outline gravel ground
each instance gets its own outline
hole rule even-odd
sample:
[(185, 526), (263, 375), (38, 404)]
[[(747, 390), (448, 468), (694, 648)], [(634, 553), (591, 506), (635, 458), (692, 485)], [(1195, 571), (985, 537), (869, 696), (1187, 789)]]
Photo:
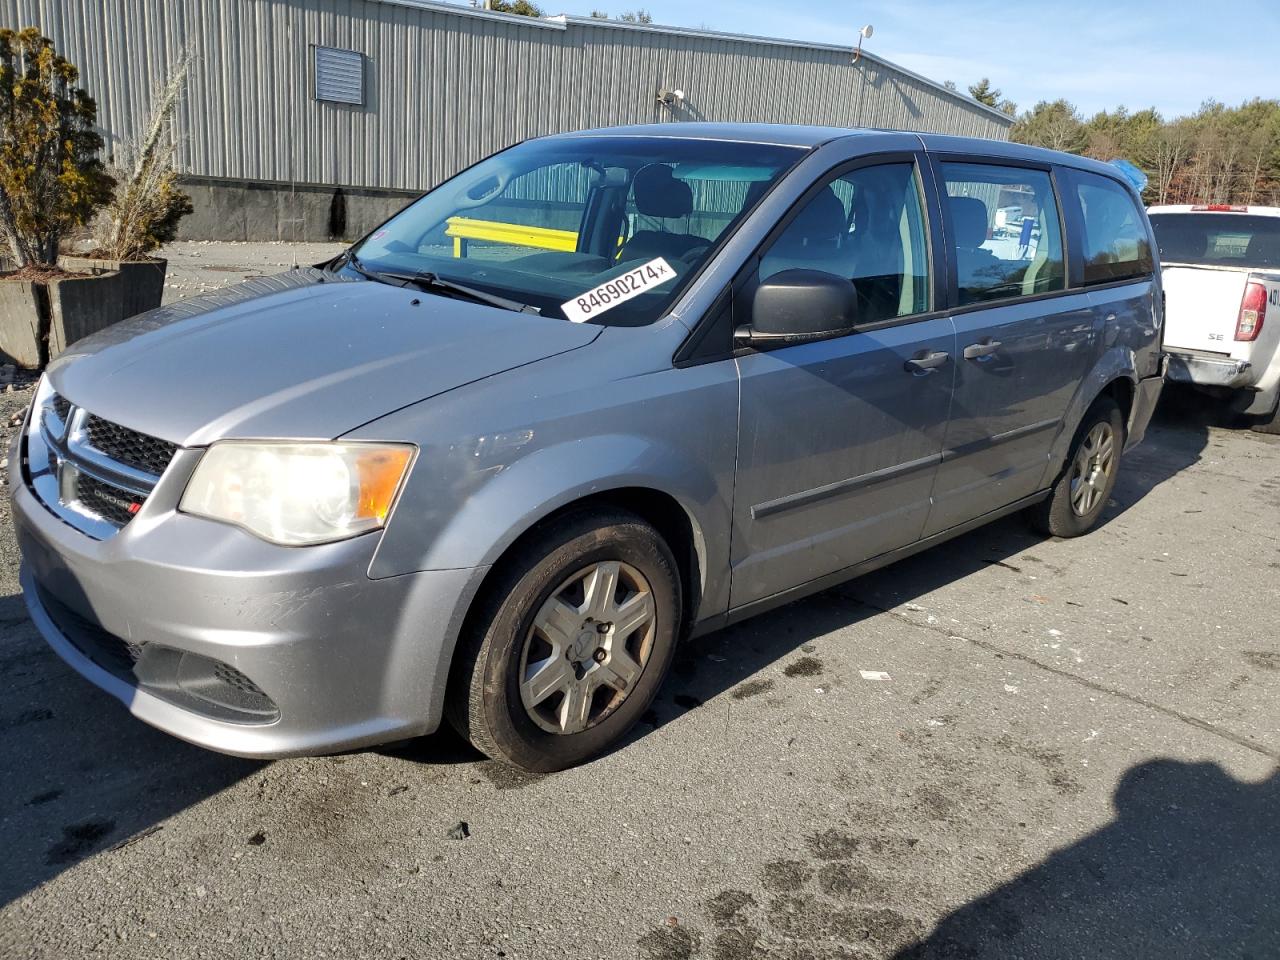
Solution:
[(169, 261), (163, 302), (167, 303), (234, 284), (250, 278), (277, 273), (295, 266), (308, 266), (331, 259), (344, 249), (344, 244), (265, 242), (235, 242), (187, 241), (170, 244), (162, 253)]
[[(586, 768), (528, 779), (481, 758), (449, 733), (378, 751), (259, 764), (210, 754), (149, 729), (70, 671), (41, 643), (22, 611), (7, 500), (0, 509), (0, 837), (0, 957), (244, 957), (584, 958), (833, 960), (837, 958), (1280, 958), (1280, 640), (1280, 594), (1280, 439), (1213, 425), (1186, 403), (1164, 409), (1145, 444), (1124, 460), (1121, 482), (1101, 528), (1078, 541), (1041, 540), (1011, 518), (854, 582), (688, 645), (650, 718), (622, 748)], [(243, 256), (188, 243), (173, 261), (177, 293), (239, 277)], [(29, 399), (29, 388), (0, 394), (0, 425)]]

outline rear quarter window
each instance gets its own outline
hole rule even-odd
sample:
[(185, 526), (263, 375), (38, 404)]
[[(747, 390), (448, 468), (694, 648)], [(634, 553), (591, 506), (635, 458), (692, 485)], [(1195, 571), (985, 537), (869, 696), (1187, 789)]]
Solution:
[(1068, 177), (1081, 213), (1083, 260), (1083, 281), (1087, 285), (1142, 278), (1153, 273), (1154, 266), (1151, 246), (1143, 214), (1132, 195), (1123, 186), (1109, 178), (1077, 170), (1070, 170)]

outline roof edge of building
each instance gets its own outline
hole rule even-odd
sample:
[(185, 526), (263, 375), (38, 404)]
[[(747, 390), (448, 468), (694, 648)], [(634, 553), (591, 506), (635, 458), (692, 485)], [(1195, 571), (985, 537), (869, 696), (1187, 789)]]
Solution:
[[(698, 37), (731, 42), (750, 43), (829, 52), (842, 52), (852, 56), (853, 48), (847, 45), (720, 31), (654, 24), (643, 24), (563, 14), (545, 19), (570, 24)], [(1015, 119), (997, 108), (985, 104), (878, 55), (862, 50), (860, 57), (875, 62), (929, 86), (960, 105), (986, 112), (1011, 126)], [(439, 0), (426, 0), (433, 3)]]
[[(703, 38), (731, 42), (759, 44), (827, 52), (834, 51), (852, 54), (852, 49), (845, 45), (655, 24), (644, 24), (565, 14), (537, 18), (491, 11), (438, 0), (372, 0), (376, 2), (460, 16), (495, 20), (514, 26), (531, 26), (565, 31), (571, 25)], [(864, 50), (860, 58), (877, 63), (925, 85), (961, 106), (982, 112), (1008, 126), (1012, 126), (1016, 119), (998, 108), (990, 106), (882, 57)]]
[(369, 0), (371, 2), (473, 18), (494, 20), (518, 27), (531, 27), (563, 31), (568, 27), (561, 17), (532, 17), (523, 15), (504, 13), (465, 6), (440, 0)]

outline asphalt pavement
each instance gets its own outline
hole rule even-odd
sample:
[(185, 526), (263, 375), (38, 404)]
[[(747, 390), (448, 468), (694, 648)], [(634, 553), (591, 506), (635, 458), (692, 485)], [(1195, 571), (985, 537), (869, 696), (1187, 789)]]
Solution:
[[(46, 650), (23, 612), (7, 500), (0, 520), (0, 957), (644, 958), (650, 960), (901, 958), (1280, 958), (1280, 592), (1280, 439), (1220, 426), (1186, 399), (1163, 409), (1145, 444), (1124, 459), (1120, 483), (1100, 529), (1076, 541), (1041, 539), (1012, 517), (862, 579), (687, 645), (647, 722), (616, 752), (574, 771), (530, 779), (482, 758), (451, 734), (349, 755), (260, 763), (211, 754), (147, 728)], [(0, 424), (30, 399), (22, 388), (0, 395)]]

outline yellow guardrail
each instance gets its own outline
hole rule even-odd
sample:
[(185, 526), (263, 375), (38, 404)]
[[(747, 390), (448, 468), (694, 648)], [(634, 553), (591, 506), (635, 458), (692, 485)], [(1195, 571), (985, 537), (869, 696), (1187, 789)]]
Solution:
[(577, 249), (578, 232), (517, 224), (450, 216), (447, 220), (446, 235), (453, 238), (453, 253), (455, 258), (466, 256), (466, 243), (471, 240), (476, 240), (550, 250), (573, 252)]

